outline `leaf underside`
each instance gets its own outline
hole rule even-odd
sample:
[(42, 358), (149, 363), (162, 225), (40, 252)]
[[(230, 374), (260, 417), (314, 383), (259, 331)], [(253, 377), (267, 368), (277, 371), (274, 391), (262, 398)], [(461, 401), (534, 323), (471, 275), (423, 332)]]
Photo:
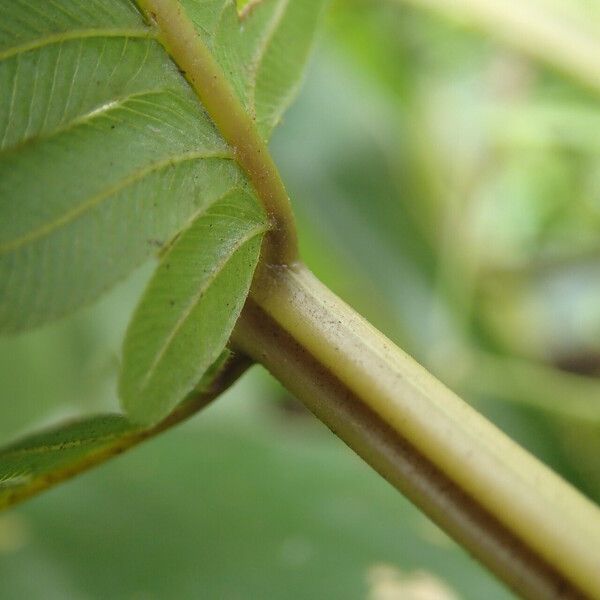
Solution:
[[(158, 40), (159, 32), (147, 24), (132, 0), (61, 0), (60, 4), (39, 0), (0, 0), (0, 216), (0, 333), (13, 333), (48, 322), (94, 300), (163, 246), (198, 212), (232, 189), (248, 186), (231, 152), (175, 64)], [(186, 0), (183, 4), (200, 35), (214, 53), (244, 107), (253, 114), (263, 136), (267, 137), (292, 97), (308, 52), (322, 0), (263, 0), (241, 20), (232, 0)]]
[[(168, 247), (128, 330), (120, 386), (124, 403), (138, 422), (154, 423), (176, 406), (174, 412), (152, 428), (143, 428), (120, 416), (103, 416), (61, 426), (0, 451), (0, 506), (15, 502), (118, 453), (189, 415), (177, 404), (200, 379), (214, 376), (206, 370), (222, 351), (247, 294), (267, 222), (259, 202), (234, 156), (178, 67), (161, 44), (159, 31), (147, 21), (133, 0), (0, 0), (0, 330), (0, 334), (16, 333), (59, 318), (96, 299), (151, 256)], [(267, 139), (294, 95), (324, 0), (261, 0), (238, 14), (234, 0), (182, 0), (182, 4), (197, 33), (215, 57), (238, 100), (254, 120), (260, 135)]]
[(128, 328), (124, 345), (120, 389), (123, 405), (129, 415), (137, 421), (149, 423), (164, 417), (194, 386), (205, 371), (216, 359), (226, 344), (243, 306), (259, 256), (261, 242), (265, 228), (264, 217), (251, 196), (241, 190), (235, 190), (225, 196), (199, 217), (180, 235), (163, 259), (148, 286)]

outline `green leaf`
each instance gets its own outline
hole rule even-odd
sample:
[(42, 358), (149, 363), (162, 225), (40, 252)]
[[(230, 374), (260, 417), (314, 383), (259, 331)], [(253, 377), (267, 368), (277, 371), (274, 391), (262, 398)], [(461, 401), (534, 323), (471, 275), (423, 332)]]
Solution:
[[(197, 213), (232, 189), (243, 186), (245, 177), (233, 159), (234, 155), (213, 124), (180, 71), (161, 44), (157, 30), (147, 24), (131, 0), (64, 0), (60, 2), (0, 0), (2, 23), (0, 31), (0, 331), (10, 333), (33, 327), (68, 313), (98, 297), (164, 245)], [(263, 134), (267, 134), (288, 103), (311, 40), (322, 1), (279, 0), (263, 2), (240, 20), (233, 1), (217, 2), (190, 0), (184, 2), (202, 33), (219, 25), (210, 45), (233, 86), (242, 95), (256, 92), (256, 101), (247, 100), (248, 111), (254, 107)], [(297, 14), (298, 31), (292, 27)]]
[(98, 416), (75, 421), (31, 435), (16, 443), (0, 450), (0, 509), (11, 505), (51, 485), (68, 477), (72, 470), (78, 472), (101, 461), (100, 457), (113, 455), (126, 448), (138, 434), (139, 428), (135, 428), (125, 417), (116, 414)]
[(213, 363), (226, 345), (245, 301), (259, 256), (262, 238), (267, 226), (265, 216), (257, 207), (253, 197), (242, 190), (234, 190), (201, 215), (183, 232), (163, 258), (136, 311), (126, 334), (120, 383), (120, 395), (125, 409), (134, 420), (149, 423), (164, 417), (194, 386), (208, 367)]
[(37, 493), (119, 455), (142, 442), (153, 437), (185, 420), (203, 408), (242, 374), (248, 365), (245, 359), (234, 357), (226, 350), (214, 362), (191, 394), (160, 422), (152, 427), (144, 428), (119, 414), (107, 414), (72, 420), (29, 435), (0, 449), (0, 510), (26, 499)]
[(248, 2), (239, 14), (234, 2), (221, 0), (210, 0), (202, 2), (195, 0), (181, 0), (184, 7), (194, 23), (199, 34), (211, 48), (224, 73), (226, 73), (244, 107), (254, 117), (263, 136), (267, 138), (280, 120), (284, 111), (294, 97), (303, 67), (309, 53), (314, 33), (321, 11), (326, 4), (325, 0), (263, 0)]

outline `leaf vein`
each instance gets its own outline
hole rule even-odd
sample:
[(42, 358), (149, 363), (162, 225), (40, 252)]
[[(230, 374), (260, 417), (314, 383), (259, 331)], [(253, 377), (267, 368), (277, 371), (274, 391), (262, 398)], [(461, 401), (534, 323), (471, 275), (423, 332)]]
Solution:
[[(140, 388), (143, 390), (147, 386), (155, 372), (162, 358), (168, 350), (177, 334), (181, 329), (204, 294), (213, 283), (225, 266), (242, 246), (256, 236), (266, 231), (266, 225), (262, 223), (251, 228), (240, 238), (236, 241), (224, 258), (214, 265), (209, 276), (202, 284), (191, 299), (179, 318), (159, 349), (152, 363), (142, 381)], [(226, 197), (238, 190), (234, 188), (222, 197)]]
[[(114, 99), (106, 103), (72, 119), (65, 121), (59, 126), (45, 133), (21, 140), (18, 144), (4, 147), (4, 140), (0, 147), (0, 157), (4, 154), (9, 152), (14, 153), (35, 139), (37, 141), (50, 138), (57, 135), (64, 133), (78, 126), (85, 124), (89, 124), (91, 121), (100, 117), (110, 118), (109, 111), (119, 108), (126, 110), (131, 110), (126, 105), (127, 102), (136, 100), (148, 96), (164, 93), (170, 93), (169, 89), (153, 89), (132, 93), (122, 97)], [(152, 115), (131, 111), (143, 115), (145, 118), (157, 120)]]
[(10, 47), (0, 51), (0, 62), (11, 57), (51, 45), (73, 40), (81, 40), (91, 38), (126, 38), (157, 39), (157, 35), (155, 31), (149, 28), (141, 29), (101, 28), (96, 29), (90, 29), (72, 30), (64, 32), (50, 34), (24, 43), (19, 45)]
[(0, 246), (0, 256), (13, 251), (27, 244), (47, 236), (57, 229), (69, 224), (106, 199), (116, 194), (130, 186), (142, 180), (151, 174), (162, 170), (171, 166), (175, 166), (184, 162), (209, 159), (233, 160), (232, 155), (222, 152), (203, 152), (193, 151), (159, 161), (133, 172), (128, 176), (109, 188), (99, 193), (53, 220), (23, 235)]
[(18, 75), (20, 62), (17, 57), (13, 79), (12, 87), (12, 91), (10, 103), (9, 108), (8, 117), (5, 130), (3, 135), (2, 144), (0, 144), (0, 148), (4, 147), (11, 127), (11, 121), (13, 117), (14, 111), (15, 100), (17, 91), (18, 83)]
[[(103, 443), (124, 437), (130, 433), (128, 432), (124, 434), (120, 432), (84, 438), (52, 444), (21, 448), (17, 448), (13, 450), (7, 450), (1, 454), (2, 460), (26, 456), (36, 455), (59, 451), (67, 450), (76, 448), (90, 444)], [(24, 470), (23, 475), (28, 474)]]

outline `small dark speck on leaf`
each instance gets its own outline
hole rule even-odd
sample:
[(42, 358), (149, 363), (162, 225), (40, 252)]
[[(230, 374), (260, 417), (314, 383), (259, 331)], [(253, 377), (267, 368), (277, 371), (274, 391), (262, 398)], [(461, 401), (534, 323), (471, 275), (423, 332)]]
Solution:
[(172, 299), (169, 300), (169, 304), (172, 308), (175, 304), (175, 301)]

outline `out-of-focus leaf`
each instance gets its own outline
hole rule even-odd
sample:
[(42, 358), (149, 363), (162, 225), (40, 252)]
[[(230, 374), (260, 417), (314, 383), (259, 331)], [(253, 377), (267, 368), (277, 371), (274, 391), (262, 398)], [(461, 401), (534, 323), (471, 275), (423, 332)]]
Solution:
[(229, 338), (245, 301), (259, 256), (261, 242), (267, 226), (266, 218), (251, 196), (242, 190), (233, 190), (200, 216), (183, 232), (163, 259), (148, 287), (132, 319), (125, 338), (120, 386), (120, 395), (125, 409), (134, 420), (147, 423), (155, 422), (164, 417), (193, 387), (222, 351)]
[(227, 350), (209, 369), (195, 391), (161, 422), (150, 428), (140, 427), (121, 415), (115, 414), (100, 415), (70, 421), (28, 436), (0, 449), (0, 509), (12, 505), (112, 458), (186, 419), (204, 407), (234, 381), (245, 369), (246, 363), (243, 359), (232, 357)]
[[(47, 322), (95, 299), (168, 241), (198, 211), (241, 183), (243, 177), (228, 148), (183, 76), (159, 42), (159, 31), (147, 24), (130, 0), (67, 0), (58, 4), (37, 0), (28, 3), (0, 0), (0, 215), (0, 332), (15, 332)], [(289, 102), (310, 45), (322, 0), (308, 2), (266, 1), (240, 18), (233, 0), (205, 2), (189, 0), (185, 3), (202, 35), (214, 29), (209, 41), (224, 73), (255, 115), (266, 136)]]

